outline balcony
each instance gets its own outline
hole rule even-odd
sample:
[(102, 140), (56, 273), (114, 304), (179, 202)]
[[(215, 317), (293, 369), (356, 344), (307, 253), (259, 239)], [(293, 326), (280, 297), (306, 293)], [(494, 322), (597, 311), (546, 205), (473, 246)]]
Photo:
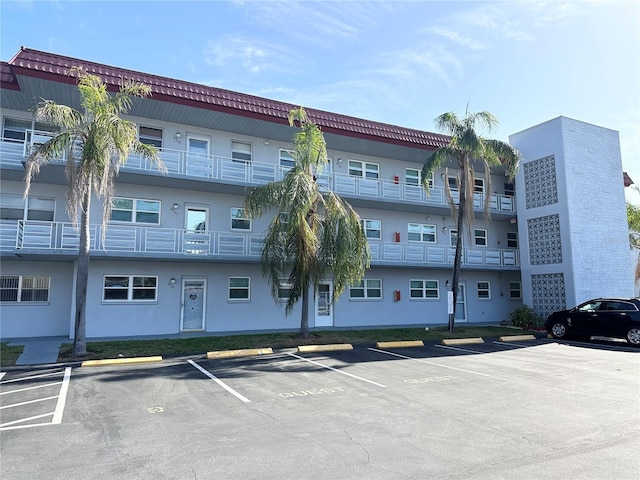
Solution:
[[(90, 247), (93, 254), (116, 257), (121, 256), (142, 256), (148, 258), (200, 258), (214, 260), (234, 260), (259, 261), (263, 238), (261, 234), (230, 232), (200, 231), (123, 225), (107, 225), (103, 241), (101, 225), (90, 225)], [(74, 229), (71, 223), (33, 221), (14, 221), (2, 220), (0, 224), (0, 253), (59, 254), (76, 255), (79, 247), (79, 232)], [(455, 251), (453, 247), (415, 243), (399, 243), (370, 241), (372, 265), (400, 265), (446, 267), (452, 265)], [(478, 249), (464, 248), (462, 264), (469, 267), (519, 267), (519, 250), (486, 248)]]
[[(257, 186), (282, 179), (289, 169), (277, 165), (255, 162), (244, 162), (225, 157), (193, 154), (184, 151), (161, 149), (158, 154), (167, 168), (169, 176), (181, 178), (246, 186), (247, 185)], [(401, 181), (365, 178), (334, 172), (325, 172), (317, 179), (321, 186), (345, 197), (449, 208), (449, 203), (443, 187), (434, 186), (428, 195), (422, 186), (410, 184)], [(2, 140), (0, 144), (0, 166), (20, 166), (33, 148), (35, 142), (18, 143)], [(491, 213), (514, 214), (516, 209), (514, 197), (491, 193), (489, 204)], [(144, 173), (157, 171), (154, 164), (133, 153), (120, 170), (133, 173)], [(483, 211), (485, 195), (476, 193), (474, 197), (474, 208), (478, 211)], [(33, 131), (27, 138), (43, 141), (46, 137)], [(453, 192), (455, 202), (457, 193)], [(65, 162), (62, 157), (59, 162)]]

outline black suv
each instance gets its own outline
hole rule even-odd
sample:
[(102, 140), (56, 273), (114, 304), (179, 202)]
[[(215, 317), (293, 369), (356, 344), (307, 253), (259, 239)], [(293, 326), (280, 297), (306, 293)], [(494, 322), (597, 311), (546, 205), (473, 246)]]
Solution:
[(587, 337), (596, 336), (625, 338), (629, 344), (640, 347), (640, 298), (598, 298), (583, 303), (569, 310), (558, 311), (550, 314), (545, 323), (545, 330), (555, 338), (565, 338), (569, 336), (578, 336)]

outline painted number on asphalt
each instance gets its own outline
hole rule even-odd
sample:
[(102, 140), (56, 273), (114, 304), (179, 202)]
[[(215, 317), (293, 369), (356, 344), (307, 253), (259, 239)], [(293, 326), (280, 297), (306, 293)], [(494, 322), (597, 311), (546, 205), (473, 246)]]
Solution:
[(313, 389), (290, 392), (279, 393), (279, 397), (286, 398), (300, 397), (314, 395), (329, 394), (339, 392), (344, 392), (344, 387), (329, 387), (327, 388)]
[(147, 408), (147, 412), (151, 414), (159, 413), (164, 412), (164, 408), (159, 406), (155, 406), (157, 407), (151, 407)]

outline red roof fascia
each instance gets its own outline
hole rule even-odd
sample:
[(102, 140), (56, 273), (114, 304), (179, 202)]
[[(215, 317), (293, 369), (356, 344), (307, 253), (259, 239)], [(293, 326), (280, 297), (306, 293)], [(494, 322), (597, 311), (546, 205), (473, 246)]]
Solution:
[(18, 82), (11, 69), (10, 65), (6, 62), (0, 62), (0, 84), (1, 88), (15, 90), (19, 91), (20, 87)]
[[(153, 99), (198, 108), (203, 108), (283, 124), (288, 124), (288, 114), (296, 105), (231, 91), (105, 65), (21, 47), (21, 49), (9, 62), (15, 76), (21, 75), (70, 84), (76, 83), (76, 76), (68, 73), (73, 66), (82, 66), (87, 72), (100, 76), (111, 91), (116, 91), (123, 81), (130, 80), (150, 85)], [(429, 150), (449, 144), (449, 137), (443, 135), (376, 122), (309, 108), (306, 110), (310, 119), (320, 126), (324, 132)]]
[(624, 186), (627, 187), (633, 184), (634, 184), (633, 180), (631, 179), (627, 173), (628, 172), (623, 172), (623, 174)]

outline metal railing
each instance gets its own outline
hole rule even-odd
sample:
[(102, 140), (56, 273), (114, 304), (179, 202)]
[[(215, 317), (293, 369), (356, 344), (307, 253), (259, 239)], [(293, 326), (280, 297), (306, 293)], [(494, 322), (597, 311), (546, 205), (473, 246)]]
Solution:
[[(143, 254), (151, 258), (169, 254), (189, 256), (202, 256), (259, 259), (264, 236), (260, 234), (235, 232), (204, 231), (112, 224), (107, 226), (103, 241), (101, 225), (90, 225), (90, 247), (92, 251), (100, 251), (109, 254)], [(79, 245), (79, 233), (70, 223), (37, 221), (18, 221), (2, 220), (0, 224), (0, 249), (4, 252), (34, 251), (43, 252), (77, 252)], [(439, 265), (453, 265), (455, 248), (442, 245), (430, 245), (417, 242), (400, 243), (369, 240), (373, 263), (388, 264)], [(462, 260), (464, 265), (519, 267), (519, 251), (514, 249), (464, 248)]]
[[(281, 180), (289, 169), (275, 164), (242, 161), (220, 156), (196, 154), (178, 150), (160, 149), (159, 155), (167, 169), (169, 176), (173, 176), (242, 185), (263, 185), (270, 182)], [(435, 186), (427, 193), (422, 186), (407, 183), (396, 180), (372, 179), (335, 172), (325, 172), (317, 179), (320, 185), (340, 195), (353, 197), (396, 202), (408, 202), (436, 206), (449, 206), (444, 187)], [(32, 150), (36, 142), (17, 142), (4, 139), (0, 143), (0, 165), (17, 165), (22, 163)], [(489, 203), (491, 212), (515, 213), (514, 197), (498, 194), (491, 194)], [(121, 167), (123, 171), (140, 172), (158, 171), (153, 163), (132, 152), (125, 165)], [(474, 198), (474, 208), (481, 211), (484, 207), (485, 194), (475, 193)], [(46, 132), (33, 132), (27, 137), (41, 142), (46, 139)], [(457, 193), (452, 191), (455, 203)], [(60, 162), (66, 161), (61, 157)]]

